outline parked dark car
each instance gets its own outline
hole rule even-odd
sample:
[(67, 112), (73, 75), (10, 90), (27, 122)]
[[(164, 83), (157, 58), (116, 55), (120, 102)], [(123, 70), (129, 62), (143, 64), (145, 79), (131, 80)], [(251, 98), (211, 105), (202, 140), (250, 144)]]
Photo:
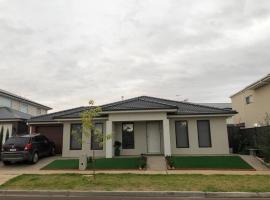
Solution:
[(7, 165), (14, 162), (23, 161), (28, 161), (32, 163), (37, 163), (40, 157), (50, 156), (55, 154), (55, 144), (49, 140), (49, 139), (44, 136), (39, 134), (34, 134), (36, 135), (29, 135), (17, 136), (9, 138), (5, 143), (2, 148), (1, 157), (4, 164)]

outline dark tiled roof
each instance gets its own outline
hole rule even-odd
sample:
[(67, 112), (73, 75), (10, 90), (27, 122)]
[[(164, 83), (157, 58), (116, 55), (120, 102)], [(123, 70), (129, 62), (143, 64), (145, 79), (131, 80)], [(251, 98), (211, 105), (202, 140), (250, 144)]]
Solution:
[(32, 105), (42, 108), (46, 110), (50, 110), (53, 109), (49, 107), (38, 103), (28, 99), (12, 93), (4, 90), (2, 89), (0, 89), (0, 95), (3, 95), (17, 100), (20, 101), (31, 104)]
[(232, 104), (230, 103), (196, 103), (200, 105), (213, 107), (218, 108), (229, 110), (232, 110)]
[(177, 109), (176, 105), (169, 104), (165, 102), (158, 101), (154, 99), (148, 99), (144, 97), (137, 97), (135, 98), (134, 98), (126, 100), (113, 103), (104, 105), (102, 107), (102, 111), (113, 111), (132, 110), (145, 110), (164, 109)]
[(88, 107), (79, 107), (75, 108), (67, 110), (56, 112), (44, 115), (39, 115), (41, 116), (34, 117), (27, 121), (30, 122), (49, 122), (54, 121), (54, 118), (57, 117), (64, 115), (66, 115), (76, 113), (80, 113), (86, 109)]
[[(144, 96), (133, 98), (104, 105), (101, 106), (103, 112), (114, 111), (140, 110), (171, 110), (169, 113), (179, 115), (186, 115), (207, 114), (233, 114), (236, 112), (220, 108), (202, 105), (187, 102), (183, 102), (171, 100), (152, 97)], [(80, 107), (72, 109), (41, 116), (32, 118), (28, 122), (50, 121), (54, 121), (54, 119), (75, 118), (79, 118), (81, 113), (89, 107)]]
[(165, 99), (153, 97), (146, 96), (138, 97), (138, 98), (142, 98), (146, 100), (152, 100), (158, 102), (163, 103), (177, 107), (177, 111), (175, 114), (181, 115), (192, 114), (231, 114), (235, 113), (234, 111), (226, 110), (227, 109), (218, 108), (210, 106), (202, 105), (188, 102), (182, 101), (178, 101)]
[(26, 120), (31, 118), (31, 115), (15, 110), (7, 107), (0, 107), (0, 120)]

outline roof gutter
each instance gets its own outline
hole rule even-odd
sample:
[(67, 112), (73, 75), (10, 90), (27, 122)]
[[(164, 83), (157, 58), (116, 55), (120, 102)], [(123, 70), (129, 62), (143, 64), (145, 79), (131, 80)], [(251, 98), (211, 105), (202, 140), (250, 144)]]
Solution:
[[(56, 118), (54, 119), (60, 122), (65, 121), (76, 121), (80, 120), (81, 122), (81, 118), (61, 118), (63, 119), (59, 118)], [(100, 118), (94, 118), (92, 119), (96, 121), (99, 120), (108, 120), (108, 117), (102, 117)]]
[(27, 119), (6, 119), (4, 120), (0, 120), (0, 122), (14, 122), (23, 121)]
[(55, 121), (50, 121), (44, 122), (45, 121), (41, 122), (27, 122), (27, 125), (34, 125), (43, 124), (41, 125), (46, 124), (63, 124), (61, 122)]
[(200, 114), (196, 115), (192, 114), (194, 115), (169, 115), (166, 117), (171, 118), (189, 118), (204, 117), (230, 117), (234, 115), (235, 114)]

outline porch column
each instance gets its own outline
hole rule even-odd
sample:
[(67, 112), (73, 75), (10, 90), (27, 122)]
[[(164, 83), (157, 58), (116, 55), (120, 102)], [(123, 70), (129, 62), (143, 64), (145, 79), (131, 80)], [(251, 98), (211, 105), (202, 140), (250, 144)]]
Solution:
[(170, 134), (170, 130), (169, 121), (166, 117), (166, 119), (163, 119), (163, 134), (164, 140), (163, 138), (164, 142), (164, 155), (167, 156), (171, 156), (171, 147)]
[(112, 131), (113, 125), (112, 121), (108, 120), (107, 122), (106, 120), (106, 158), (112, 158), (113, 154), (112, 136)]

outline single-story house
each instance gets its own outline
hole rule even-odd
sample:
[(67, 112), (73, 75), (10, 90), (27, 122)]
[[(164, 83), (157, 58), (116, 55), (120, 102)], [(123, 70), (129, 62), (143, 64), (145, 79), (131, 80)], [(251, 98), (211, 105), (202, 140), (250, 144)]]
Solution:
[[(92, 155), (92, 151), (94, 148), (97, 156), (110, 158), (114, 156), (114, 141), (122, 142), (121, 155), (159, 154), (160, 155), (189, 155), (202, 154), (206, 155), (221, 154), (229, 154), (229, 148), (227, 130), (226, 119), (236, 113), (231, 110), (207, 106), (191, 103), (158, 98), (146, 96), (141, 96), (100, 106), (102, 109), (99, 116), (95, 118), (95, 125), (102, 133), (111, 137), (102, 145), (98, 145), (93, 138), (94, 136), (87, 138), (82, 132), (80, 114), (88, 107), (81, 107), (32, 118), (28, 122), (32, 132), (43, 132), (39, 130), (54, 129), (53, 133), (57, 139), (56, 143), (62, 144), (62, 157), (77, 157), (82, 154)], [(78, 138), (82, 140), (83, 142), (79, 142)]]

